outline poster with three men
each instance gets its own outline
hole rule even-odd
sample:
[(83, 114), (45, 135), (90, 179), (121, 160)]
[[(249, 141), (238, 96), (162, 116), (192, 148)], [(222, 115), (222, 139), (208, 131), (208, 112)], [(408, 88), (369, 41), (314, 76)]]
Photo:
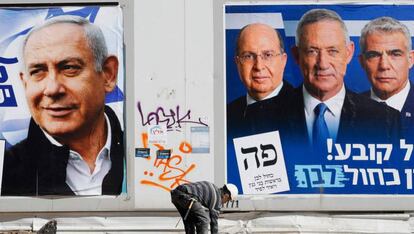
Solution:
[(414, 32), (413, 5), (373, 5), (363, 4), (341, 5), (235, 5), (225, 6), (226, 109), (227, 137), (227, 179), (246, 194), (413, 194), (414, 95), (412, 66), (414, 62), (414, 53), (412, 49), (412, 37)]

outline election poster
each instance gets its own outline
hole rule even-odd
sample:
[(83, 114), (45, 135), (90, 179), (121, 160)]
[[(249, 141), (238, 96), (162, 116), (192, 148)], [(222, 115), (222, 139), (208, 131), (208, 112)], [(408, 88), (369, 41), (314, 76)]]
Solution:
[(1, 172), (2, 176), (1, 191), (2, 196), (118, 195), (126, 191), (125, 182), (125, 158), (123, 138), (124, 77), (123, 19), (121, 7), (117, 4), (68, 6), (60, 5), (44, 7), (17, 4), (13, 7), (0, 7), (0, 27), (2, 32), (0, 38), (0, 138), (4, 145), (4, 156), (0, 161), (3, 166)]
[[(291, 4), (229, 4), (224, 7), (226, 114), (226, 166), (227, 182), (235, 184), (243, 194), (285, 194), (406, 195), (413, 195), (414, 101), (413, 73), (414, 55), (411, 42), (414, 34), (414, 4), (315, 4), (311, 5)], [(283, 188), (276, 190), (263, 181), (265, 174), (284, 181), (279, 183)], [(267, 134), (273, 134), (271, 138), (259, 137)]]
[[(236, 153), (238, 168), (243, 168), (243, 173), (240, 174), (241, 178), (243, 191), (246, 193), (261, 194), (277, 193), (278, 192), (289, 191), (289, 185), (287, 182), (287, 176), (283, 153), (281, 147), (280, 137), (278, 131), (237, 138), (234, 139), (235, 150), (237, 149)], [(247, 157), (242, 157), (245, 155), (250, 155)], [(254, 145), (260, 145), (259, 148)], [(264, 159), (262, 162), (259, 158)]]

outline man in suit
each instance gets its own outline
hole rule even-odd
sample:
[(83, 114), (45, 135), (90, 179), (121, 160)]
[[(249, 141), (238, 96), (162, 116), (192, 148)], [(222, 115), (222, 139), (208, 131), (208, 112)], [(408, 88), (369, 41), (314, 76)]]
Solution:
[(299, 139), (305, 145), (313, 146), (314, 152), (326, 152), (327, 148), (326, 139), (331, 138), (334, 142), (353, 143), (361, 143), (390, 142), (399, 136), (399, 122), (398, 113), (394, 110), (353, 92), (345, 88), (344, 81), (347, 65), (351, 61), (354, 51), (354, 44), (349, 38), (345, 24), (336, 12), (324, 9), (313, 9), (304, 14), (298, 24), (296, 35), (296, 45), (292, 50), (295, 59), (301, 70), (304, 80), (303, 85), (296, 89), (292, 98), (293, 104), (289, 111), (289, 115), (291, 122), (291, 131), (297, 144)]
[(400, 112), (402, 128), (404, 137), (410, 138), (414, 138), (414, 89), (409, 81), (409, 71), (414, 62), (414, 52), (411, 45), (411, 38), (409, 30), (406, 26), (397, 20), (390, 17), (381, 17), (371, 21), (365, 25), (361, 32), (360, 42), (361, 52), (359, 56), (359, 60), (372, 86), (371, 90), (364, 92), (364, 94), (379, 102), (385, 103)]
[[(291, 85), (282, 79), (287, 59), (287, 54), (285, 53), (283, 41), (277, 30), (265, 24), (256, 23), (245, 26), (241, 29), (238, 36), (234, 60), (237, 66), (240, 80), (246, 88), (247, 94), (238, 98), (227, 105), (227, 165), (237, 165), (233, 140), (234, 138), (252, 135), (266, 132), (279, 130), (282, 138), (285, 132), (285, 111), (286, 107), (289, 103), (287, 99), (293, 89)], [(238, 185), (240, 178), (238, 168), (228, 168), (228, 179)]]
[(99, 27), (79, 16), (56, 16), (31, 29), (24, 41), (22, 49), (23, 69), (20, 75), (29, 108), (32, 115), (27, 138), (6, 151), (4, 161), (2, 195), (22, 195), (26, 196), (43, 195), (115, 195), (121, 193), (124, 169), (124, 157), (123, 132), (116, 114), (105, 103), (105, 95), (116, 87), (118, 66), (118, 57), (108, 54), (104, 36)]
[(255, 23), (246, 26), (242, 28), (238, 36), (237, 41), (235, 61), (241, 81), (246, 88), (247, 94), (240, 97), (228, 104), (227, 109), (227, 124), (228, 134), (232, 136), (239, 136), (252, 134), (274, 129), (278, 129), (279, 126), (275, 126), (279, 121), (269, 118), (269, 112), (276, 113), (283, 109), (281, 106), (286, 104), (284, 99), (293, 88), (290, 84), (283, 80), (284, 69), (287, 61), (287, 54), (285, 53), (283, 41), (278, 31), (268, 25), (259, 23)]

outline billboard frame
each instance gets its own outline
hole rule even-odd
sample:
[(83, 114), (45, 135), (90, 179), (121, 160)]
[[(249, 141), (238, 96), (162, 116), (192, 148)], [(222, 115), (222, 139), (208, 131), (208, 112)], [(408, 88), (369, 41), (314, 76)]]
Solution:
[[(126, 175), (127, 192), (117, 196), (81, 196), (83, 197), (75, 196), (68, 197), (60, 196), (47, 196), (31, 197), (9, 196), (0, 197), (0, 211), (5, 212), (42, 212), (65, 211), (127, 211), (134, 210), (134, 195), (135, 187), (133, 182), (134, 168), (134, 149), (128, 146), (133, 146), (134, 138), (134, 131), (124, 131), (124, 135), (126, 164)], [(129, 0), (102, 1), (96, 0), (57, 0), (52, 2), (44, 0), (29, 1), (16, 0), (14, 1), (3, 1), (0, 5), (0, 7), (41, 7), (72, 6), (99, 5), (99, 6), (118, 5), (122, 9), (123, 17), (123, 27), (124, 31), (123, 48), (124, 67), (120, 68), (124, 70), (124, 103), (123, 114), (124, 129), (134, 129), (134, 115), (133, 111), (125, 111), (134, 109), (134, 55), (134, 18), (133, 14), (134, 8), (134, 2)]]
[[(240, 195), (238, 203), (236, 207), (231, 207), (230, 210), (246, 211), (410, 211), (414, 210), (414, 205), (412, 205), (414, 200), (414, 191), (412, 195), (405, 195), (351, 194), (283, 194), (261, 195)], [(239, 5), (243, 6), (250, 5), (303, 5), (310, 4), (314, 5), (343, 4), (355, 4), (402, 5), (412, 5), (412, 2), (402, 0), (398, 0), (382, 2), (376, 1), (291, 1), (257, 1), (253, 2), (237, 0), (223, 0), (214, 2), (214, 51), (214, 72), (216, 75), (214, 86), (216, 93), (214, 102), (215, 106), (215, 134), (214, 139), (217, 155), (223, 155), (222, 160), (215, 161), (215, 173), (219, 175), (216, 179), (216, 183), (227, 183), (227, 161), (226, 108), (226, 59), (225, 10), (226, 6), (230, 6)]]

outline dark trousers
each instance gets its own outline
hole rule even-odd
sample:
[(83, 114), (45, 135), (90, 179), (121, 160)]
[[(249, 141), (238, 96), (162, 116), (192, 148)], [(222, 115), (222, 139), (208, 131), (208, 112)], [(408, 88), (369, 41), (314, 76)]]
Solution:
[(192, 197), (188, 194), (182, 191), (176, 189), (171, 191), (171, 200), (177, 209), (183, 219), (186, 234), (194, 234), (197, 230), (197, 234), (203, 234), (208, 233), (210, 221), (210, 217), (209, 210), (205, 207), (201, 205), (201, 203), (195, 200), (192, 205), (191, 209), (188, 215), (184, 221), (184, 218), (191, 203)]

